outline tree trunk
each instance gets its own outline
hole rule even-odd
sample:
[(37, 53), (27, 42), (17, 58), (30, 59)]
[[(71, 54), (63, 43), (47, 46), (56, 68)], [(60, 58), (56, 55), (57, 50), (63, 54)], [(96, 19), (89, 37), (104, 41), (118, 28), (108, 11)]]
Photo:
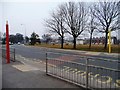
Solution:
[(73, 48), (76, 49), (76, 37), (74, 37), (73, 44), (74, 42)]
[(61, 47), (63, 50), (63, 47), (64, 39), (62, 35), (61, 40)]
[(92, 34), (91, 32), (90, 37), (89, 48), (90, 50), (91, 48), (92, 38)]
[(106, 32), (105, 39), (105, 44), (104, 49), (107, 49), (107, 45), (108, 37), (108, 32)]

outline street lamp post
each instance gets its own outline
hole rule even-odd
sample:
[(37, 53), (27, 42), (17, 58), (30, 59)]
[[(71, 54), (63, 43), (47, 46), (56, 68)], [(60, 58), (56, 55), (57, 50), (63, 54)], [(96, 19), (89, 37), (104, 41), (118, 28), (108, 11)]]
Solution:
[(24, 39), (24, 44), (26, 44), (26, 25), (24, 24), (22, 24), (20, 25), (25, 27)]

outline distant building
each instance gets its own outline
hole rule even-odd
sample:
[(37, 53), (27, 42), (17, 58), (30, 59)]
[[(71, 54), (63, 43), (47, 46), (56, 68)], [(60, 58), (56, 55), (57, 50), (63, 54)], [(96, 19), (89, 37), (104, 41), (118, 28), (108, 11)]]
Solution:
[(82, 39), (77, 39), (76, 42), (76, 44), (84, 44), (84, 40)]
[[(111, 37), (111, 44), (117, 44), (117, 38), (115, 37)], [(109, 41), (109, 39), (107, 40)], [(107, 43), (109, 44), (109, 42)]]
[[(104, 44), (105, 42), (105, 37), (98, 37), (100, 38), (96, 37), (97, 38), (93, 37), (92, 40), (92, 44)], [(111, 44), (118, 44), (118, 41), (116, 37), (111, 37)], [(89, 44), (90, 40), (91, 39), (85, 39), (84, 42), (84, 44)]]

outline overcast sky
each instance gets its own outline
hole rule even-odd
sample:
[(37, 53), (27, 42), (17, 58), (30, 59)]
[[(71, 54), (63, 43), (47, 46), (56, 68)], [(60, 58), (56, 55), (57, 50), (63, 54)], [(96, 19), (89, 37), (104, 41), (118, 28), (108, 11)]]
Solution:
[(10, 32), (11, 34), (20, 33), (25, 34), (25, 28), (26, 30), (26, 35), (30, 35), (33, 31), (39, 34), (39, 35), (43, 35), (41, 34), (45, 33), (44, 23), (44, 19), (47, 19), (49, 17), (50, 13), (58, 4), (57, 2), (38, 2), (40, 3), (32, 2), (34, 3), (28, 2), (16, 2), (12, 3), (11, 2), (7, 2), (3, 3), (3, 16), (4, 20), (3, 18), (4, 25), (7, 19), (10, 27)]
[[(44, 22), (45, 24), (44, 20), (50, 17), (50, 13), (57, 8), (57, 6), (63, 2), (65, 0), (51, 0), (53, 1), (45, 0), (44, 1), (38, 0), (40, 1), (36, 0), (1, 0), (0, 5), (0, 10), (2, 14), (0, 14), (0, 18), (2, 18), (2, 20), (0, 20), (0, 26), (2, 26), (2, 29), (1, 27), (2, 32), (5, 32), (5, 24), (7, 19), (8, 21), (10, 30), (10, 34), (13, 34), (20, 33), (24, 35), (25, 35), (25, 29), (26, 31), (26, 35), (29, 36), (30, 36), (33, 31), (39, 34), (40, 38), (45, 32), (46, 34), (46, 29), (44, 27)], [(90, 1), (93, 1), (94, 3), (94, 0), (83, 0), (88, 2)], [(66, 0), (66, 2), (68, 1), (70, 0)], [(74, 0), (76, 1), (78, 0), (76, 0)], [(82, 0), (79, 0), (80, 1)]]

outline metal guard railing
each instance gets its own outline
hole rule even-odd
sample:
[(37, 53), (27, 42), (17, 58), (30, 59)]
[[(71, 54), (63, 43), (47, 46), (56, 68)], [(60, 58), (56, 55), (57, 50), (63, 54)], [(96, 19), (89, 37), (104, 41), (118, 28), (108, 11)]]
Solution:
[[(16, 60), (15, 55), (15, 48), (10, 48), (10, 59), (11, 61), (15, 61)], [(0, 49), (2, 50), (2, 57), (5, 58), (6, 58), (6, 49), (4, 48)]]
[(113, 89), (113, 88), (117, 89), (119, 88), (120, 90), (120, 69), (118, 67), (120, 64), (119, 60), (114, 60), (99, 58), (87, 57), (75, 55), (64, 54), (58, 53), (47, 52), (46, 55), (46, 74), (49, 75), (56, 77), (61, 79), (75, 84), (86, 88), (94, 89), (98, 88), (105, 89), (103, 88)]

